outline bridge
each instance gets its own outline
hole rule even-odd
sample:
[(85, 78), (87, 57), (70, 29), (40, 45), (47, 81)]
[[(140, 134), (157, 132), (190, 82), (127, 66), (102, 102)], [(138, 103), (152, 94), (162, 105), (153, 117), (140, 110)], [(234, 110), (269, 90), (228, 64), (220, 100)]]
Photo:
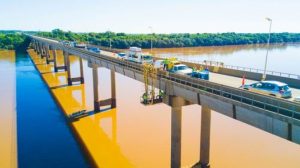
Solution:
[[(171, 106), (172, 113), (171, 120), (171, 167), (178, 167), (182, 164), (180, 163), (181, 153), (181, 121), (182, 107), (191, 104), (197, 104), (201, 106), (201, 127), (200, 152), (199, 165), (205, 166), (209, 165), (209, 154), (210, 128), (211, 110), (215, 111), (268, 132), (296, 143), (300, 143), (300, 104), (288, 100), (250, 92), (231, 86), (212, 81), (208, 81), (192, 78), (187, 76), (169, 73), (158, 69), (155, 78), (150, 80), (155, 80), (155, 87), (164, 91), (166, 95), (163, 102)], [(114, 75), (118, 73), (139, 81), (144, 82), (143, 65), (119, 59), (115, 57), (109, 52), (101, 52), (101, 54), (93, 53), (85, 50), (63, 45), (57, 41), (30, 35), (27, 36), (32, 39), (32, 47), (41, 57), (45, 57), (48, 64), (53, 62), (55, 71), (63, 70), (67, 72), (68, 81), (67, 84), (72, 86), (74, 82), (84, 83), (83, 67), (82, 59), (88, 60), (88, 66), (93, 69), (94, 110), (99, 111), (101, 106), (110, 104), (112, 107), (116, 107)], [(98, 67), (104, 67), (111, 70), (111, 91), (112, 95), (111, 99), (99, 101), (98, 90)], [(80, 77), (72, 78), (69, 56), (70, 54), (78, 56), (80, 60)], [(57, 66), (56, 53), (58, 50), (63, 51), (64, 57), (64, 66)], [(234, 75), (227, 74), (229, 80)], [(49, 57), (52, 52), (53, 58)]]

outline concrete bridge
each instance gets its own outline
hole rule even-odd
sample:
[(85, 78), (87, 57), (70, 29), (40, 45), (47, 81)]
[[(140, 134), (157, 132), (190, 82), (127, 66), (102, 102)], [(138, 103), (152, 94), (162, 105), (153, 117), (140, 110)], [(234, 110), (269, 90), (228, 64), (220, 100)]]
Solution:
[[(181, 149), (181, 119), (182, 107), (191, 104), (197, 104), (201, 106), (201, 126), (200, 151), (199, 166), (205, 167), (209, 166), (210, 130), (211, 110), (221, 113), (227, 116), (258, 128), (296, 143), (300, 144), (300, 104), (283, 99), (268, 96), (254, 93), (233, 87), (209, 81), (192, 78), (187, 76), (169, 73), (164, 71), (158, 70), (155, 80), (156, 87), (166, 92), (164, 103), (168, 104), (172, 108), (171, 125), (171, 167), (180, 167)], [(90, 52), (85, 50), (63, 45), (57, 41), (34, 36), (28, 35), (32, 40), (32, 46), (41, 56), (46, 58), (48, 64), (53, 63), (55, 71), (63, 70), (68, 72), (68, 86), (76, 82), (84, 83), (82, 59), (87, 59), (89, 67), (93, 69), (94, 107), (94, 111), (99, 111), (101, 106), (110, 104), (112, 107), (116, 107), (115, 90), (115, 72), (119, 73), (136, 80), (144, 82), (143, 65), (136, 63), (125, 61), (112, 56), (112, 54), (99, 54)], [(99, 67), (104, 67), (111, 70), (111, 77), (112, 95), (111, 99), (99, 101), (97, 86), (98, 86), (98, 79), (97, 75)], [(80, 58), (80, 77), (75, 78), (71, 76), (71, 71), (69, 58), (69, 54), (75, 55)], [(56, 53), (57, 50), (62, 50), (64, 54), (64, 66), (57, 66)], [(51, 52), (55, 59), (50, 59), (50, 52)]]

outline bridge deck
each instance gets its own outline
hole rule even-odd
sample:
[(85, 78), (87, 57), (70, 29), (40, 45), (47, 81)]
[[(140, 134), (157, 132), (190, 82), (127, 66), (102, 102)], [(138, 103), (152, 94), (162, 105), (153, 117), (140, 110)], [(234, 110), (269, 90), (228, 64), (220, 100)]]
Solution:
[[(224, 85), (238, 88), (239, 87), (241, 86), (242, 82), (242, 78), (230, 76), (229, 75), (225, 75), (217, 73), (210, 72), (210, 77), (209, 81)], [(286, 100), (294, 101), (294, 97), (296, 97), (300, 96), (300, 89), (295, 88), (291, 88), (293, 95), (293, 97)], [(102, 54), (110, 56), (115, 57), (115, 54), (111, 52), (102, 50), (101, 53)], [(258, 81), (253, 80), (250, 80), (246, 78), (246, 84), (250, 84)]]
[[(242, 83), (242, 78), (235, 77), (226, 75), (224, 75), (216, 73), (210, 73), (210, 81), (221, 84), (233, 87), (240, 87)], [(293, 97), (286, 100), (294, 101), (294, 97), (300, 96), (300, 89), (292, 88), (291, 88), (293, 95)], [(250, 80), (246, 79), (245, 83), (248, 84), (250, 84), (256, 82), (258, 81)]]

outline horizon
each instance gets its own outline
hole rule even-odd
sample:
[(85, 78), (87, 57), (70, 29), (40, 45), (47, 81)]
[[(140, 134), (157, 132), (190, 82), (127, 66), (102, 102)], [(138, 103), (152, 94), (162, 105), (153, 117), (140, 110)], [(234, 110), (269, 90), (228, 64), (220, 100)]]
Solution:
[[(186, 32), (182, 32), (176, 33), (178, 32), (161, 33), (155, 33), (154, 31), (154, 34), (163, 34), (167, 35), (172, 34), (225, 34), (229, 33), (242, 34), (266, 34), (269, 32), (200, 32), (190, 33)], [(70, 31), (68, 30), (63, 30), (59, 28), (55, 28), (55, 29), (48, 31), (30, 30), (4, 30), (0, 29), (0, 32), (10, 31), (19, 32), (51, 32), (56, 29), (62, 30), (62, 31), (66, 33)], [(115, 33), (124, 33), (128, 35), (143, 34), (147, 35), (148, 34), (153, 34), (151, 33), (134, 33), (117, 32), (111, 31), (93, 32), (77, 32), (71, 31), (69, 32), (81, 34), (90, 33), (104, 33), (108, 32)], [(298, 32), (270, 32), (273, 34), (289, 33), (290, 34), (299, 34), (300, 32), (300, 31)]]
[(265, 18), (268, 17), (272, 19), (272, 32), (287, 32), (294, 33), (299, 32), (300, 28), (299, 18), (300, 12), (296, 12), (300, 6), (300, 2), (295, 0), (286, 0), (288, 1), (277, 0), (273, 1), (269, 0), (263, 1), (255, 0), (251, 1), (241, 0), (233, 0), (225, 2), (220, 0), (214, 0), (207, 2), (203, 0), (188, 0), (183, 2), (179, 0), (166, 0), (162, 2), (158, 0), (146, 1), (130, 0), (125, 2), (96, 0), (88, 0), (84, 2), (77, 0), (70, 0), (60, 1), (56, 0), (39, 2), (35, 0), (30, 0), (23, 2), (17, 0), (1, 1), (0, 5), (4, 7), (0, 19), (4, 22), (0, 25), (0, 29), (5, 30), (42, 31), (50, 31), (58, 27), (63, 30), (81, 33), (86, 32), (104, 32), (108, 31), (117, 32), (121, 32), (129, 34), (145, 34), (154, 33), (158, 34), (181, 33), (223, 33), (227, 32), (244, 33), (268, 33), (269, 23)]

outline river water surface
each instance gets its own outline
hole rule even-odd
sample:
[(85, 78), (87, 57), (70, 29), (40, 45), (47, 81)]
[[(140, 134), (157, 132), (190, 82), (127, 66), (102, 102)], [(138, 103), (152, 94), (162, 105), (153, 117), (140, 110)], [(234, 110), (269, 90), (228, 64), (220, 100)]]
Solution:
[[(102, 133), (96, 141), (100, 144), (109, 140), (110, 143), (105, 144), (105, 149), (111, 149), (116, 151), (103, 150), (99, 149), (103, 156), (108, 156), (101, 161), (108, 165), (115, 165), (121, 155), (126, 164), (119, 163), (119, 167), (144, 167), (148, 168), (159, 167), (170, 167), (171, 153), (171, 108), (163, 103), (151, 106), (145, 106), (140, 103), (140, 98), (144, 91), (144, 84), (116, 73), (116, 90), (117, 108), (95, 115), (88, 116), (85, 120), (92, 124), (94, 128), (85, 128), (93, 130), (95, 134)], [(18, 150), (19, 163), (25, 167), (46, 167), (46, 162), (52, 167), (80, 167), (87, 167), (78, 145), (68, 129), (62, 113), (55, 104), (44, 84), (31, 63), (28, 56), (23, 54), (17, 56), (17, 86)], [(225, 116), (216, 112), (212, 112), (210, 150), (210, 162), (212, 168), (251, 168), (255, 167), (268, 168), (280, 168), (284, 167), (299, 168), (300, 145), (291, 142)], [(189, 167), (199, 161), (200, 137), (201, 106), (195, 105), (183, 107), (182, 116), (182, 138), (181, 159), (182, 167)], [(93, 110), (92, 70), (86, 66), (88, 62), (84, 61), (85, 88), (84, 97), (75, 91), (71, 93), (78, 103), (85, 106), (87, 110)], [(104, 68), (99, 68), (99, 93), (102, 100), (110, 97), (110, 72)], [(251, 55), (255, 53), (263, 53), (264, 49), (250, 50), (246, 49), (227, 51), (231, 54), (221, 54), (211, 49), (216, 57), (224, 58), (224, 63), (231, 55), (241, 51), (245, 55)], [(71, 57), (72, 76), (78, 76), (79, 72), (78, 59)], [(183, 52), (167, 50), (159, 52), (155, 50), (156, 54), (172, 54), (180, 56)], [(195, 55), (188, 54), (183, 57), (200, 58), (199, 53)], [(281, 52), (282, 48), (278, 48), (269, 53)], [(291, 68), (287, 72), (296, 72), (296, 68)], [(211, 57), (209, 53), (205, 52), (207, 59)], [(294, 45), (289, 48), (294, 51)], [(238, 62), (231, 62), (235, 65)], [(110, 155), (115, 153), (119, 155)], [(255, 66), (255, 62), (251, 65)]]
[[(157, 56), (168, 57), (176, 57), (181, 58), (192, 61), (201, 61), (206, 60), (223, 62), (227, 65), (231, 65), (238, 66), (261, 69), (264, 69), (264, 66), (267, 49), (267, 45), (263, 44), (258, 45), (245, 45), (227, 46), (205, 47), (183, 48), (157, 49), (153, 49), (153, 54)], [(300, 75), (299, 63), (300, 61), (300, 43), (295, 43), (293, 44), (274, 44), (270, 45), (269, 52), (267, 70), (272, 71), (282, 72)], [(152, 50), (143, 50), (149, 52)]]

